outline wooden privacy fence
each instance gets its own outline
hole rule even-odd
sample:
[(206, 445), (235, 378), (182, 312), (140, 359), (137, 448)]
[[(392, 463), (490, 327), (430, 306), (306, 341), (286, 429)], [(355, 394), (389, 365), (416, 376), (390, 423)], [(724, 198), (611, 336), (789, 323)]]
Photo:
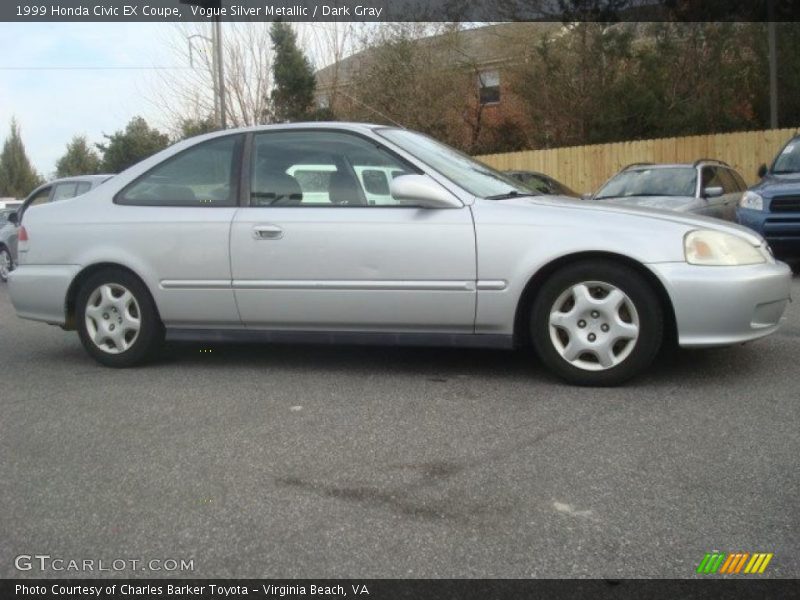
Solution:
[(610, 177), (626, 165), (637, 162), (672, 163), (690, 163), (700, 158), (712, 158), (724, 161), (739, 171), (749, 185), (757, 181), (757, 168), (763, 163), (769, 164), (785, 142), (799, 130), (794, 128), (656, 139), (518, 152), (477, 156), (476, 158), (500, 170), (530, 170), (543, 172), (561, 181), (578, 192), (593, 192)]

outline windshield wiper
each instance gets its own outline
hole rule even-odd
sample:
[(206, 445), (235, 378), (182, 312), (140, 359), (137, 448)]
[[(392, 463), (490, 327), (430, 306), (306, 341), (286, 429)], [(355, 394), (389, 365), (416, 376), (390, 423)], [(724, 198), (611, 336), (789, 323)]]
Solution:
[(672, 194), (658, 193), (634, 193), (636, 194), (614, 195), (600, 196), (593, 199), (598, 200), (612, 198), (624, 198), (647, 197), (674, 196), (676, 196)]
[(521, 192), (514, 190), (512, 190), (506, 193), (494, 195), (485, 197), (485, 199), (490, 200), (501, 200), (513, 198), (520, 197), (536, 196), (541, 194)]

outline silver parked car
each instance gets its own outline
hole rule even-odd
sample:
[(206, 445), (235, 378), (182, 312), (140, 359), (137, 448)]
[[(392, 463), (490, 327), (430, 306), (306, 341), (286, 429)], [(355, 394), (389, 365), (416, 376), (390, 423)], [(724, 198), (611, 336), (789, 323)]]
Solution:
[(722, 346), (757, 339), (776, 330), (789, 297), (790, 270), (774, 260), (762, 237), (737, 225), (676, 213), (534, 195), (514, 180), (426, 136), (407, 130), (367, 124), (318, 123), (270, 126), (213, 133), (181, 142), (133, 167), (81, 198), (34, 207), (25, 213), (20, 234), (20, 266), (10, 276), (10, 295), (19, 316), (77, 330), (87, 352), (104, 365), (125, 367), (154, 356), (163, 339), (209, 341), (309, 341), (462, 346), (506, 348), (532, 343), (545, 365), (570, 382), (595, 385), (617, 384), (644, 370), (668, 337), (687, 347)]
[(702, 159), (690, 164), (664, 164), (636, 163), (623, 169), (603, 185), (592, 198), (612, 203), (666, 209), (703, 215), (735, 222), (738, 202), (747, 186), (740, 174), (723, 162), (710, 159)]
[(63, 178), (46, 183), (34, 189), (22, 203), (19, 207), (7, 214), (5, 220), (0, 220), (0, 281), (6, 282), (9, 273), (15, 266), (17, 262), (18, 224), (22, 215), (29, 207), (74, 197), (85, 193), (109, 179), (112, 175), (88, 175)]

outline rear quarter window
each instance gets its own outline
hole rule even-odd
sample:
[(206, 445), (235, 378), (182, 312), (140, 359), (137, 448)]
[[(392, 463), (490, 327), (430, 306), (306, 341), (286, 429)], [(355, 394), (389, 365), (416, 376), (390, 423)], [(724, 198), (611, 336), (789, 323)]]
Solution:
[(62, 183), (55, 186), (52, 198), (52, 201), (56, 201), (70, 198), (74, 197), (77, 193), (77, 182), (68, 182), (66, 183)]

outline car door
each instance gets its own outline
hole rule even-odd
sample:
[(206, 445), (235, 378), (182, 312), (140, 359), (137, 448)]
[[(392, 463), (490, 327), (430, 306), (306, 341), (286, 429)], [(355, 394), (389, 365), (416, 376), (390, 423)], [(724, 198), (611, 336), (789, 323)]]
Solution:
[(373, 202), (357, 176), (367, 168), (394, 174), (420, 172), (373, 140), (349, 132), (326, 130), (286, 130), (253, 134), (249, 205), (238, 210), (231, 229), (231, 262), (235, 295), (242, 319), (248, 327), (264, 329), (334, 331), (385, 331), (471, 333), (474, 328), (476, 264), (474, 230), (469, 208), (432, 209), (404, 205), (397, 201)]
[(231, 222), (238, 207), (243, 134), (234, 134), (215, 138), (195, 145), (165, 160), (127, 186), (116, 195), (113, 222), (103, 224), (101, 239), (118, 238), (146, 275), (165, 324), (171, 327), (239, 327), (241, 323), (231, 288), (231, 275), (229, 251)]

